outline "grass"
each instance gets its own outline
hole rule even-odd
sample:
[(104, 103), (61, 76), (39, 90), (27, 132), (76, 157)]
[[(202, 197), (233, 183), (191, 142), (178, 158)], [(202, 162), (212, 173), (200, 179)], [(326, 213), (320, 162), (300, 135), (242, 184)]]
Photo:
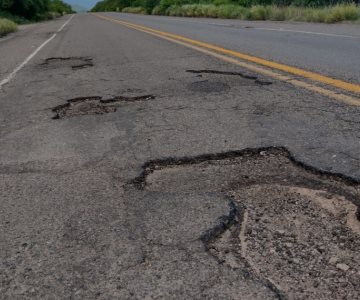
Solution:
[[(282, 7), (278, 6), (265, 6), (259, 5), (248, 7), (231, 4), (188, 4), (184, 5), (173, 5), (165, 9), (158, 5), (153, 9), (152, 14), (157, 15), (179, 16), (186, 17), (201, 17), (233, 19), (252, 20), (292, 21), (328, 23), (333, 23), (347, 21), (360, 21), (360, 6), (353, 4), (343, 4), (330, 7), (314, 8), (306, 7), (286, 6)], [(124, 12), (139, 13), (144, 14), (146, 9), (139, 7), (129, 7), (122, 10)], [(222, 0), (217, 3), (222, 3), (227, 2)]]
[(146, 12), (145, 8), (141, 7), (124, 7), (126, 8), (122, 9), (122, 12), (128, 13), (141, 14), (146, 14)]
[(1, 18), (0, 21), (0, 37), (12, 32), (15, 32), (17, 30), (17, 26), (14, 22), (7, 19)]

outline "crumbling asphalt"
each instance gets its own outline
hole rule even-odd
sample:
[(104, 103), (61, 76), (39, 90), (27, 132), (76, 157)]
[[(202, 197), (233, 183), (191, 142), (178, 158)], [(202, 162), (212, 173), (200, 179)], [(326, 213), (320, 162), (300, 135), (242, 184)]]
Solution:
[[(360, 125), (359, 109), (248, 71), (160, 39), (100, 20), (90, 15), (79, 15), (8, 84), (0, 92), (0, 170), (1, 228), (0, 299), (287, 299), (355, 299), (359, 297), (359, 224), (358, 220), (360, 165), (359, 129)], [(1, 48), (26, 47), (30, 37), (56, 29), (61, 20), (28, 28), (26, 37), (20, 33), (0, 46), (1, 61), (9, 56)], [(44, 66), (47, 58), (87, 57), (94, 66), (74, 69), (72, 65)], [(93, 113), (94, 106), (111, 107), (111, 113)], [(61, 114), (64, 118), (53, 119), (54, 114)], [(266, 86), (256, 82), (272, 82)]]

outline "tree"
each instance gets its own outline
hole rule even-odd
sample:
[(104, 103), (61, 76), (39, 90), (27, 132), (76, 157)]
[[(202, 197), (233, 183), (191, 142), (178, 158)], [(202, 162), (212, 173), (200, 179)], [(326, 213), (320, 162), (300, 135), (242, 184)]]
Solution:
[(66, 13), (72, 13), (72, 7), (61, 0), (0, 0), (0, 10), (4, 11), (8, 13), (16, 16), (20, 16), (30, 20), (35, 20), (44, 19), (48, 16), (49, 12), (53, 12), (61, 14)]

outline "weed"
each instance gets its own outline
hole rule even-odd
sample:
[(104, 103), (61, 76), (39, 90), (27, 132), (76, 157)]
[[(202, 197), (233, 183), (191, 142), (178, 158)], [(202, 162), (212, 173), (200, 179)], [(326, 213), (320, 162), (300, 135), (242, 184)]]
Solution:
[(7, 19), (0, 19), (0, 37), (12, 32), (16, 31), (17, 30), (17, 26), (14, 22)]

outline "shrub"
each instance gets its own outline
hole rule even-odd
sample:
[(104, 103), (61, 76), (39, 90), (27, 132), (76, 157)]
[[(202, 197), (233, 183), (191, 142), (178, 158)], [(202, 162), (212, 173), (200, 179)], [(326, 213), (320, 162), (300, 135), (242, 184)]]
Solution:
[[(249, 8), (233, 4), (223, 4), (217, 6), (213, 4), (189, 4), (185, 5), (173, 5), (167, 8), (164, 13), (160, 8), (156, 7), (153, 12), (155, 14), (162, 14), (174, 16), (197, 17), (226, 18), (237, 19), (260, 20), (265, 20), (282, 21), (286, 20), (312, 22), (324, 22), (331, 23), (345, 21), (351, 21), (360, 20), (360, 7), (354, 4), (342, 5), (338, 5), (333, 7), (313, 8), (306, 7), (286, 6), (279, 7), (274, 5), (270, 6), (257, 5)], [(172, 1), (170, 0), (161, 0), (164, 1)]]
[(12, 32), (15, 32), (17, 29), (17, 25), (13, 22), (7, 19), (0, 19), (0, 37)]
[(269, 17), (268, 15), (269, 20), (278, 21), (282, 21), (286, 20), (286, 9), (282, 7), (278, 7), (274, 6), (269, 10)]
[(258, 5), (256, 6), (251, 7), (250, 12), (250, 19), (253, 20), (265, 20), (269, 19), (271, 8), (269, 7)]
[(146, 12), (144, 8), (142, 7), (124, 7), (126, 8), (122, 9), (122, 12), (126, 13), (141, 14), (146, 14)]
[(354, 21), (360, 18), (360, 10), (353, 4), (349, 5), (338, 5), (330, 9), (329, 14), (325, 17), (325, 22), (330, 23), (332, 23), (344, 21)]
[(224, 5), (218, 7), (218, 17), (220, 18), (239, 19), (246, 19), (248, 14), (248, 9), (247, 9), (244, 7), (239, 6), (235, 5)]

